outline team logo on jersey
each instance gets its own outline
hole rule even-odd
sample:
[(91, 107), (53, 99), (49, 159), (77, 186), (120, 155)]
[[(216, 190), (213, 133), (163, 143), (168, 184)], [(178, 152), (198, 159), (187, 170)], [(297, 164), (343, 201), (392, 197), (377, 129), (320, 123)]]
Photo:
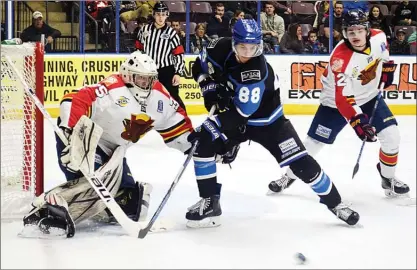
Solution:
[(251, 80), (261, 80), (261, 74), (260, 70), (250, 70), (242, 72), (241, 73), (241, 81), (243, 82)]
[(157, 111), (157, 112), (162, 113), (163, 111), (163, 101), (162, 100), (158, 100)]
[(329, 138), (332, 131), (332, 129), (326, 127), (319, 124), (315, 132), (315, 134), (316, 134), (321, 137), (328, 139)]
[(376, 78), (376, 72), (381, 59), (376, 59), (376, 60), (370, 63), (365, 69), (361, 71), (359, 76), (358, 78), (362, 81), (361, 84), (361, 85), (365, 85), (367, 84)]
[(115, 103), (117, 103), (115, 104), (121, 107), (125, 107), (129, 102), (129, 98), (125, 97), (126, 96), (122, 96), (118, 98)]
[(340, 72), (344, 63), (344, 60), (340, 59), (337, 58), (336, 60), (335, 58), (331, 64), (331, 67), (332, 71), (336, 72)]

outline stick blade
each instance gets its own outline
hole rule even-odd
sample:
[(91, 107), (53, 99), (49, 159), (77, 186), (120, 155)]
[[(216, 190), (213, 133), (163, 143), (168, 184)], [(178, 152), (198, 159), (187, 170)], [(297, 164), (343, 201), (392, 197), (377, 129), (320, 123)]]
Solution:
[(359, 163), (356, 163), (356, 164), (353, 171), (352, 179), (354, 179), (354, 178), (357, 173), (359, 169)]
[(142, 229), (139, 231), (138, 238), (143, 239), (144, 239), (149, 231), (149, 229), (147, 228), (143, 228), (145, 229)]

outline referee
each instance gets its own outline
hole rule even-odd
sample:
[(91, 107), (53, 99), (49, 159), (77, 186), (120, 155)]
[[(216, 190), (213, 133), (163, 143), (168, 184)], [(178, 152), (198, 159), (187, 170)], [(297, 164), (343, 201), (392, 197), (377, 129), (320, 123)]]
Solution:
[(136, 42), (136, 48), (147, 54), (156, 62), (158, 69), (158, 79), (166, 88), (174, 99), (178, 102), (181, 107), (185, 110), (185, 106), (179, 95), (179, 89), (180, 77), (183, 73), (185, 64), (184, 59), (184, 49), (180, 42), (180, 38), (174, 29), (168, 26), (166, 22), (169, 15), (169, 10), (165, 3), (158, 2), (153, 6), (153, 14), (154, 22), (143, 26), (139, 31)]

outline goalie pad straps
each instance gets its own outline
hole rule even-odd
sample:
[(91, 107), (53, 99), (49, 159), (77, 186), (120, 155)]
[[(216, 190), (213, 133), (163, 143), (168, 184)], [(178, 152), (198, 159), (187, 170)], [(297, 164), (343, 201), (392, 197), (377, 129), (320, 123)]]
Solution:
[(71, 137), (70, 159), (71, 169), (76, 170), (80, 170), (81, 167), (86, 168), (88, 172), (93, 173), (94, 171), (94, 165), (96, 149), (103, 130), (100, 126), (96, 124), (89, 118), (87, 116), (83, 115), (79, 120), (76, 125), (73, 129)]

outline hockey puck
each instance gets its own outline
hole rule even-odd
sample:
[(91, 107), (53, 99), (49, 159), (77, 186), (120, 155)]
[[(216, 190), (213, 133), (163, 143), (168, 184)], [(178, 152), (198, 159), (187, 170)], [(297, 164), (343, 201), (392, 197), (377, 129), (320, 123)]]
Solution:
[(298, 264), (305, 264), (306, 262), (307, 261), (305, 256), (301, 253), (296, 253), (295, 257)]

